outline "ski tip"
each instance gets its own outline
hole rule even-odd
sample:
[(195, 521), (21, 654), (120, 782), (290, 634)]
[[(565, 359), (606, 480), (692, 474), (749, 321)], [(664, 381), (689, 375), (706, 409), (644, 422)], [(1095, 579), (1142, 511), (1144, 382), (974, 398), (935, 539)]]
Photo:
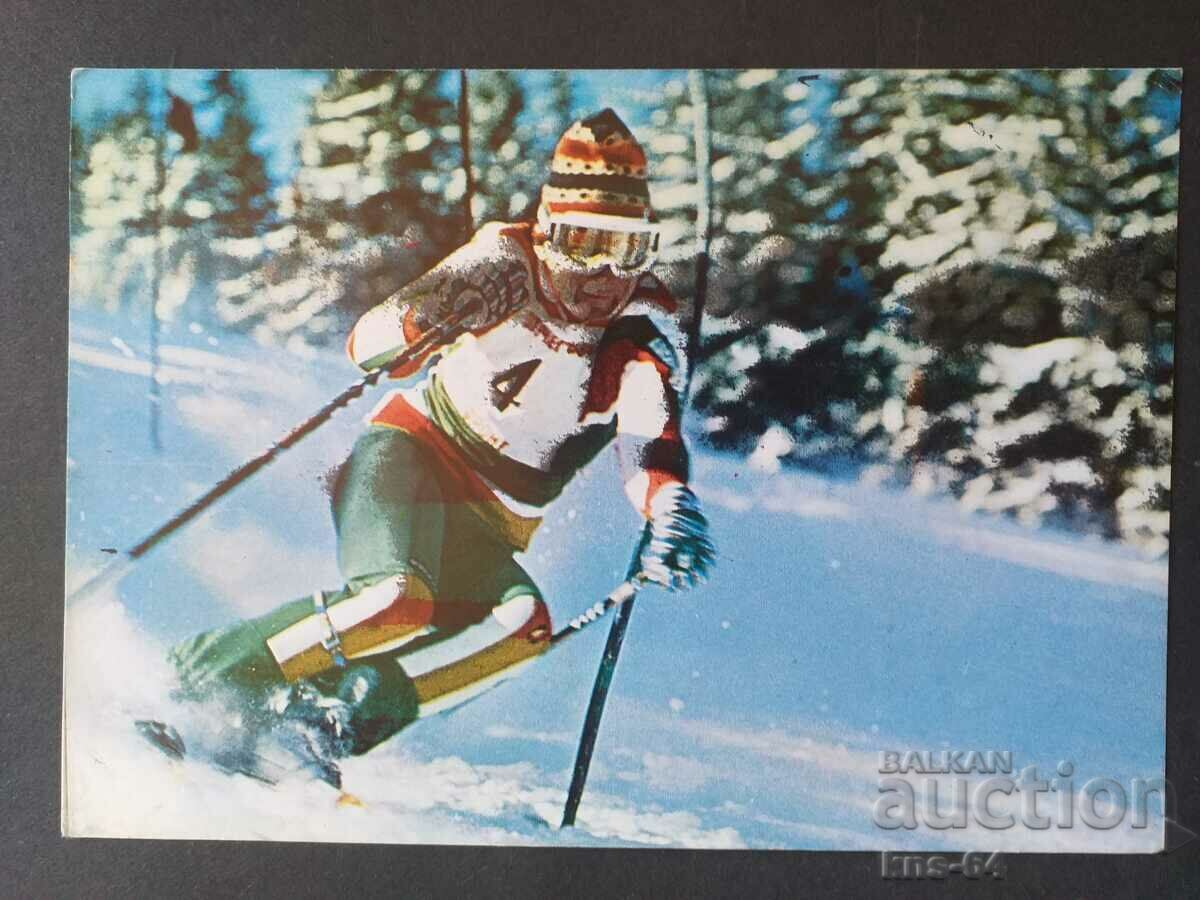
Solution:
[(155, 720), (135, 720), (135, 726), (140, 734), (167, 755), (175, 759), (182, 760), (186, 754), (186, 746), (178, 731), (168, 724)]
[(348, 792), (341, 792), (337, 800), (337, 807), (366, 808), (366, 804), (357, 796)]

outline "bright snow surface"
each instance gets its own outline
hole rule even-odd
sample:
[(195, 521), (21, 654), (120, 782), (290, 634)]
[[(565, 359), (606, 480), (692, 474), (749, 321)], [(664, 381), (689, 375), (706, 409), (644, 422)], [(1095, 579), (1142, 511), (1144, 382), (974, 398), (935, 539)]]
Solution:
[[(1064, 758), (1076, 763), (1075, 789), (1095, 775), (1128, 782), (1162, 774), (1167, 567), (1119, 546), (962, 513), (954, 504), (856, 483), (755, 470), (741, 460), (695, 452), (695, 483), (709, 513), (721, 557), (710, 584), (687, 596), (644, 591), (631, 622), (575, 830), (557, 830), (580, 725), (608, 625), (598, 624), (514, 679), (449, 715), (419, 722), (373, 753), (344, 764), (345, 785), (366, 807), (338, 806), (332, 790), (308, 781), (273, 787), (165, 758), (134, 733), (133, 718), (192, 719), (169, 700), (170, 674), (161, 656), (171, 641), (338, 583), (323, 475), (344, 457), (381, 389), (320, 430), (156, 551), (112, 594), (68, 606), (66, 624), (64, 826), (69, 834), (298, 840), (725, 847), (1155, 850), (1161, 845), (1160, 821), (1147, 828), (1010, 830), (883, 831), (872, 822), (881, 750), (1012, 750), (1017, 769), (1036, 763), (1043, 778)], [(146, 326), (75, 310), (70, 335), (67, 588), (112, 558), (104, 549), (127, 548), (249, 456), (268, 445), (357, 376), (337, 352), (304, 358), (232, 335), (173, 329), (162, 335), (162, 454), (150, 449)], [(621, 491), (611, 453), (606, 453), (556, 502), (523, 562), (540, 583), (559, 625), (607, 593), (622, 575), (638, 524)]]

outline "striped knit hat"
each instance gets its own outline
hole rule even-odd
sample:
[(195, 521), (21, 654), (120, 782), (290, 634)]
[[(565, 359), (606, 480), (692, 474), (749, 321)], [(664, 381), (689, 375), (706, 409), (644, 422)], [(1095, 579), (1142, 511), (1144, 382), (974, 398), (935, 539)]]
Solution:
[(537, 220), (544, 231), (552, 221), (623, 231), (653, 230), (645, 153), (626, 125), (610, 107), (600, 112), (572, 124), (559, 141), (553, 155), (550, 178), (542, 190)]

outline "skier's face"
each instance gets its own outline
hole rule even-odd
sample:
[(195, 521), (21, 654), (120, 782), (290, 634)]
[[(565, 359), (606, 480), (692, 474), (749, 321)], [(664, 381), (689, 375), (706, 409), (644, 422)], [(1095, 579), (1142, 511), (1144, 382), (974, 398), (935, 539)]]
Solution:
[(616, 274), (610, 268), (596, 274), (573, 276), (576, 282), (573, 297), (573, 311), (589, 318), (600, 318), (613, 313), (622, 305), (631, 292), (635, 279), (631, 277)]
[(636, 276), (617, 274), (607, 267), (597, 273), (581, 274), (546, 266), (546, 270), (560, 303), (579, 321), (589, 321), (602, 320), (614, 314), (625, 304), (636, 284)]

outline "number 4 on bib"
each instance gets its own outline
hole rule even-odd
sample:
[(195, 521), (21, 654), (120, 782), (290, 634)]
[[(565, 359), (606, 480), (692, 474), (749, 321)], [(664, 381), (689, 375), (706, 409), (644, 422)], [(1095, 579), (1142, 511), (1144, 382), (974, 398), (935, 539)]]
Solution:
[(541, 363), (541, 359), (532, 359), (525, 362), (518, 364), (495, 376), (491, 382), (491, 400), (496, 409), (503, 411), (512, 405), (521, 405), (515, 400)]

